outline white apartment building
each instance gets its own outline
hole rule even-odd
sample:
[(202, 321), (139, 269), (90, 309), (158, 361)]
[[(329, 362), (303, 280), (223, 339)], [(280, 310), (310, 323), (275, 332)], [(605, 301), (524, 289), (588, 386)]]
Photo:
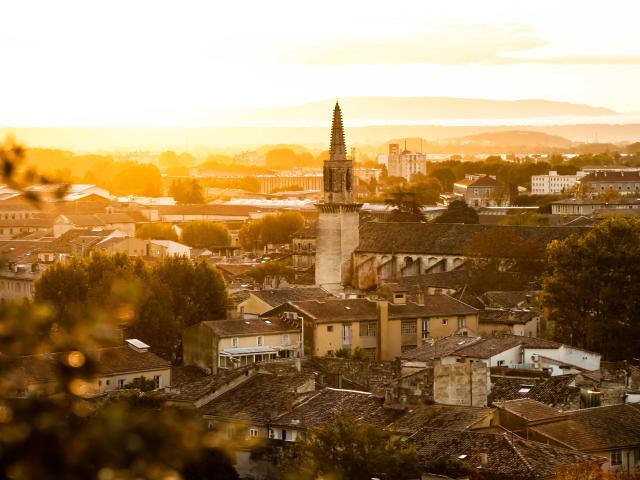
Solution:
[(400, 152), (398, 144), (389, 144), (389, 154), (387, 158), (387, 167), (389, 176), (402, 177), (410, 181), (412, 176), (418, 173), (425, 175), (427, 174), (426, 169), (427, 158), (426, 154), (406, 151), (406, 150)]
[(579, 172), (575, 175), (560, 175), (555, 171), (549, 171), (547, 175), (533, 175), (531, 178), (531, 193), (540, 195), (562, 193), (567, 191), (576, 185), (578, 179), (586, 174), (583, 172)]

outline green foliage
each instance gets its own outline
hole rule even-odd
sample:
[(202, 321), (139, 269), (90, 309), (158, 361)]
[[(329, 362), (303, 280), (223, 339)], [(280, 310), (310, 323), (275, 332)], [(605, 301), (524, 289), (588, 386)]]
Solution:
[(107, 181), (100, 181), (100, 178), (96, 179), (100, 185), (104, 186), (110, 190), (112, 194), (119, 195), (159, 196), (163, 195), (162, 180), (159, 169), (153, 165), (134, 162), (116, 162), (108, 169), (100, 174), (106, 177)]
[(266, 154), (265, 164), (267, 168), (280, 169), (286, 169), (296, 167), (314, 167), (321, 166), (321, 161), (313, 157), (313, 155), (307, 151), (301, 151), (297, 152), (289, 148), (276, 148), (268, 151)]
[(374, 477), (400, 480), (404, 479), (419, 478), (419, 467), (417, 454), (414, 447), (403, 443), (399, 437), (377, 426), (363, 422), (351, 413), (343, 416), (335, 416), (332, 422), (309, 429), (304, 439), (296, 443), (283, 460), (281, 467), (284, 480), (295, 479), (310, 480), (322, 477), (337, 480), (368, 480)]
[(84, 312), (100, 312), (127, 326), (128, 333), (150, 344), (153, 350), (167, 358), (179, 360), (181, 356), (179, 339), (183, 328), (203, 320), (223, 318), (228, 301), (224, 279), (218, 270), (203, 262), (194, 263), (184, 257), (167, 257), (149, 269), (141, 260), (121, 254), (109, 255), (96, 252), (87, 258), (74, 258), (67, 261), (54, 264), (44, 272), (36, 284), (35, 303), (49, 306), (58, 325), (65, 328)]
[(528, 212), (519, 214), (507, 215), (502, 219), (500, 220), (499, 225), (526, 226), (549, 226), (549, 219), (547, 216), (536, 213)]
[(142, 224), (136, 228), (136, 237), (144, 239), (167, 240), (178, 241), (178, 236), (172, 224), (168, 223), (161, 223), (157, 222), (155, 223)]
[[(6, 478), (83, 480), (89, 478), (104, 478), (161, 480), (166, 478), (203, 479), (208, 477), (195, 475), (204, 468), (217, 472), (214, 478), (237, 479), (227, 452), (220, 449), (223, 440), (207, 430), (199, 414), (194, 410), (168, 406), (155, 393), (149, 394), (127, 391), (101, 399), (88, 400), (97, 370), (97, 349), (114, 327), (111, 316), (86, 309), (61, 326), (52, 311), (41, 305), (24, 304), (20, 305), (5, 305), (0, 312), (0, 423), (0, 477)], [(25, 396), (22, 381), (25, 374), (20, 354), (47, 353), (54, 363), (51, 372), (59, 389), (55, 397)]]
[(231, 236), (227, 228), (224, 224), (218, 222), (204, 221), (189, 222), (183, 227), (181, 238), (185, 244), (195, 248), (203, 248), (212, 249), (229, 246), (231, 243)]
[(276, 261), (269, 261), (256, 266), (249, 271), (247, 275), (254, 279), (255, 282), (263, 288), (265, 287), (267, 283), (274, 288), (278, 288), (281, 282), (285, 280), (289, 282), (293, 282), (294, 276), (294, 272), (291, 267), (282, 262)]
[(175, 199), (178, 204), (203, 204), (204, 200), (203, 189), (199, 182), (195, 179), (177, 179), (172, 182), (169, 191), (169, 195)]
[(268, 244), (281, 244), (290, 242), (293, 235), (298, 231), (304, 227), (304, 217), (298, 212), (290, 211), (274, 214), (269, 214), (257, 220), (246, 223), (241, 229), (239, 233), (239, 240), (242, 247), (246, 250), (254, 250), (263, 247)]
[(548, 249), (549, 272), (544, 279), (544, 293), (543, 302), (553, 323), (553, 336), (562, 342), (602, 353), (605, 360), (619, 360), (637, 357), (640, 351), (640, 323), (638, 316), (640, 307), (640, 218), (614, 217), (599, 223), (586, 234), (573, 235), (562, 241), (552, 243)]
[(353, 349), (347, 348), (341, 348), (335, 352), (335, 356), (339, 358), (343, 358), (351, 360), (357, 360), (364, 361), (369, 359), (365, 351), (358, 346)]
[(124, 389), (137, 389), (143, 392), (147, 392), (152, 391), (156, 388), (156, 384), (154, 378), (148, 378), (141, 376), (142, 377), (137, 377), (131, 382), (125, 385)]
[(446, 211), (434, 219), (434, 223), (452, 223), (475, 224), (479, 224), (478, 214), (473, 208), (468, 206), (464, 201), (456, 200), (449, 204)]

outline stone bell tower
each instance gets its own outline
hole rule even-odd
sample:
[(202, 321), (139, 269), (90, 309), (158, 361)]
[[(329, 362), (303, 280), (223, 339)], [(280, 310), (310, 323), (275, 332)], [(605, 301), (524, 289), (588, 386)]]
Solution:
[(353, 202), (353, 161), (346, 156), (345, 139), (340, 105), (336, 102), (333, 114), (329, 159), (324, 161), (323, 178), (324, 201), (316, 205), (319, 213), (316, 246), (315, 279), (316, 284), (333, 291), (341, 290), (342, 286), (350, 283), (352, 254), (359, 244), (359, 211), (362, 205)]

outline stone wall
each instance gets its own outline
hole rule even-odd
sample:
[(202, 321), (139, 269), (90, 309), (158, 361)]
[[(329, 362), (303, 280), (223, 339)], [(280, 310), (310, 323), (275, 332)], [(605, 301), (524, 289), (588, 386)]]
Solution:
[(434, 401), (441, 404), (456, 405), (487, 406), (487, 396), (489, 391), (487, 366), (482, 362), (466, 362), (446, 365), (436, 365), (434, 369)]

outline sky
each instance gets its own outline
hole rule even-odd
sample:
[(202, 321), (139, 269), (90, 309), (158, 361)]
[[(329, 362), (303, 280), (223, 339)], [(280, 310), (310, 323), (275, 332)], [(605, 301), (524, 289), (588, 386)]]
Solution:
[(239, 0), (235, 1), (89, 0), (2, 0), (0, 38), (0, 126), (35, 127), (165, 126), (170, 127), (205, 126), (225, 123), (225, 110), (298, 104), (322, 99), (355, 96), (444, 96), (511, 100), (536, 98), (573, 102), (611, 108), (625, 114), (640, 112), (640, 30), (637, 26), (640, 3), (635, 0), (535, 0), (474, 0), (437, 2), (424, 0), (364, 1)]

